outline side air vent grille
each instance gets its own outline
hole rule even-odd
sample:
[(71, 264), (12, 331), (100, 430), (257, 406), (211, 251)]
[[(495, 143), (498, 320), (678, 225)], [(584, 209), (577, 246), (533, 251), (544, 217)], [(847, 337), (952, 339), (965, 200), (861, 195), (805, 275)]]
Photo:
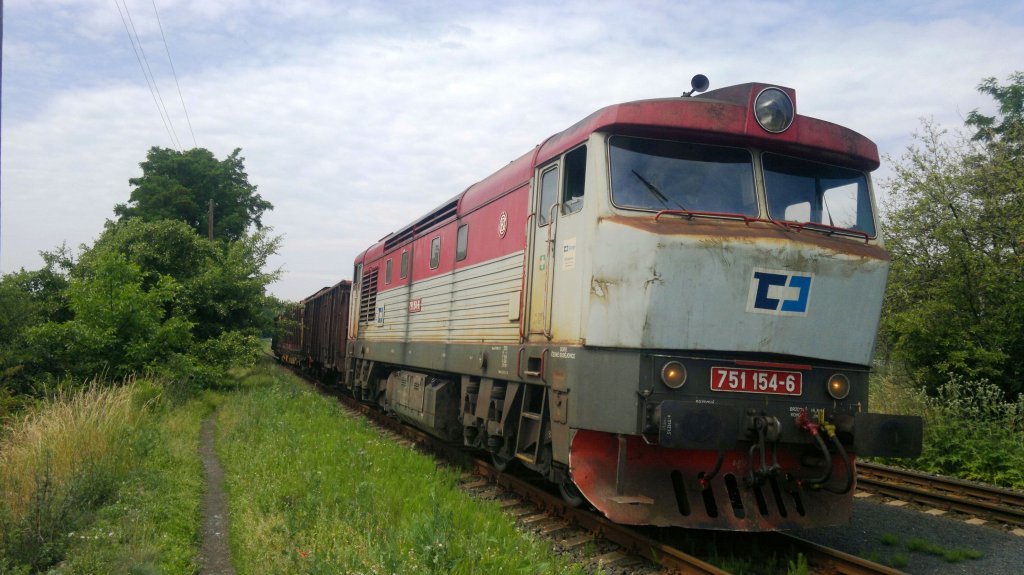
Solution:
[(362, 277), (359, 318), (360, 323), (364, 324), (374, 322), (376, 318), (376, 304), (378, 269), (366, 270)]

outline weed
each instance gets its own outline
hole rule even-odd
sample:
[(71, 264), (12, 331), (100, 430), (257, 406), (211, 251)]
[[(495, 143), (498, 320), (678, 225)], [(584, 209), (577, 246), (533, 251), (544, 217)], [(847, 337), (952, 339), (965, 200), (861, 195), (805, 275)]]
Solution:
[(974, 560), (978, 559), (982, 557), (982, 553), (975, 550), (954, 548), (954, 549), (943, 550), (941, 556), (945, 562), (954, 563), (962, 562), (969, 559)]
[(908, 541), (905, 546), (908, 551), (915, 552), (923, 552), (928, 553), (933, 548), (932, 545), (925, 540), (918, 538), (913, 538)]
[(118, 387), (101, 387), (96, 384), (76, 391), (62, 390), (48, 403), (14, 421), (10, 426), (0, 450), (0, 486), (3, 494), (1, 500), (0, 549), (17, 565), (28, 565), (34, 570), (43, 569), (62, 559), (69, 529), (87, 522), (96, 508), (109, 500), (118, 488), (118, 478), (130, 467), (128, 440), (141, 415), (133, 404), (134, 382)]
[(898, 537), (890, 533), (883, 533), (881, 538), (881, 542), (885, 545), (890, 546), (895, 546), (899, 544), (899, 540)]
[(787, 575), (807, 575), (809, 572), (809, 568), (807, 558), (802, 553), (798, 553), (796, 561), (790, 560), (788, 566)]
[(947, 549), (939, 545), (930, 543), (920, 538), (914, 538), (907, 542), (906, 547), (907, 551), (925, 553), (939, 557), (949, 563), (956, 563), (971, 559), (971, 560), (982, 558), (983, 554), (975, 550), (957, 548)]
[(901, 553), (897, 553), (890, 558), (889, 565), (897, 569), (901, 569), (909, 565), (909, 557), (905, 554)]

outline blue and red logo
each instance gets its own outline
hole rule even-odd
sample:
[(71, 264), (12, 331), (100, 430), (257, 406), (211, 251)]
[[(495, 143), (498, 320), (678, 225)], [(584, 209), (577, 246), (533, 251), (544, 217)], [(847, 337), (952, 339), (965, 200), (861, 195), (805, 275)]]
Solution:
[(814, 273), (796, 272), (755, 268), (753, 271), (747, 305), (747, 312), (762, 313), (789, 316), (806, 316), (809, 308), (813, 277)]

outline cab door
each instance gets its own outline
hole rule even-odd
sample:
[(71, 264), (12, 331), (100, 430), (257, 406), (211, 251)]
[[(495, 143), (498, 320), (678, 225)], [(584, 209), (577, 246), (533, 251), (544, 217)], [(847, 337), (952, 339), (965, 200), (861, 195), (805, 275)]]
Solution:
[(537, 342), (574, 340), (579, 332), (579, 246), (577, 240), (581, 227), (586, 165), (586, 146), (579, 146), (561, 157), (538, 168), (534, 176), (533, 207), (528, 230), (531, 246), (530, 276), (527, 321), (528, 340)]
[(530, 340), (551, 338), (550, 310), (551, 306), (551, 289), (554, 277), (551, 264), (554, 255), (553, 246), (557, 236), (557, 193), (559, 188), (560, 162), (555, 162), (539, 169), (535, 181), (533, 218), (529, 219), (533, 227), (528, 233), (532, 234), (532, 249), (530, 297), (528, 320), (528, 332)]

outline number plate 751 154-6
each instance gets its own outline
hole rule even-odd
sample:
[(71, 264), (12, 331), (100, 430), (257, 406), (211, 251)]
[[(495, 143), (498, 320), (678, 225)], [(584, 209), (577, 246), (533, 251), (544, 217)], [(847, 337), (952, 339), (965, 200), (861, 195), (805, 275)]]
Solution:
[(798, 396), (802, 394), (802, 373), (772, 370), (711, 367), (711, 391), (773, 394)]

